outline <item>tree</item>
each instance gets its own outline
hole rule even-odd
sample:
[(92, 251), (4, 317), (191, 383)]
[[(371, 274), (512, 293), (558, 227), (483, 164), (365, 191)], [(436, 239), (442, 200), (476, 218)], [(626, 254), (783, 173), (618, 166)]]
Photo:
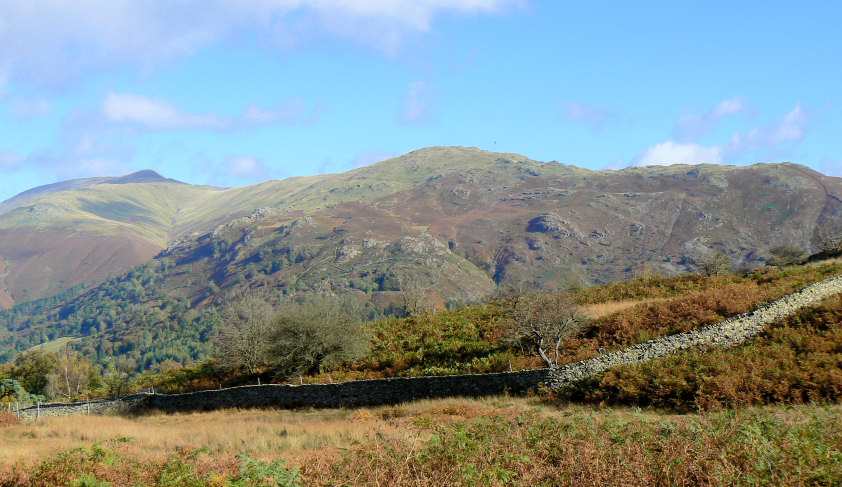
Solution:
[(820, 252), (829, 255), (834, 255), (842, 253), (842, 223), (835, 224), (825, 223), (816, 227), (813, 237), (813, 243)]
[(217, 339), (218, 351), (221, 365), (227, 368), (237, 370), (244, 370), (254, 374), (269, 364), (269, 340), (276, 314), (271, 304), (262, 297), (250, 295), (231, 303), (222, 310), (221, 314), (222, 326)]
[(119, 369), (112, 364), (109, 365), (102, 374), (102, 381), (110, 397), (117, 397), (126, 394), (128, 390), (130, 376), (128, 372)]
[(395, 272), (399, 285), (399, 302), (408, 316), (416, 316), (424, 313), (440, 311), (444, 309), (444, 303), (440, 295), (431, 289), (439, 283), (442, 267), (438, 269), (438, 274), (431, 284), (427, 286), (422, 285), (419, 275), (406, 267), (399, 267)]
[(16, 379), (5, 378), (0, 381), (0, 402), (8, 400), (17, 400), (25, 402), (30, 402), (43, 401), (45, 396), (28, 393)]
[(804, 249), (795, 245), (789, 244), (784, 244), (771, 248), (769, 252), (771, 256), (767, 261), (770, 265), (781, 267), (802, 263), (805, 253)]
[(550, 367), (558, 366), (560, 348), (564, 339), (583, 331), (587, 321), (580, 312), (572, 296), (567, 293), (524, 293), (512, 290), (506, 293), (496, 300), (510, 321), (512, 329), (511, 337), (519, 344), (537, 355)]
[(49, 377), (56, 365), (56, 355), (37, 349), (28, 351), (19, 353), (14, 360), (14, 365), (11, 370), (10, 377), (19, 381), (25, 390), (32, 394), (41, 395), (46, 394), (49, 381)]
[(24, 389), (16, 379), (5, 378), (0, 381), (0, 401), (11, 400), (14, 398), (20, 398), (24, 393)]
[(370, 338), (361, 321), (362, 313), (359, 303), (349, 299), (341, 300), (325, 297), (310, 297), (300, 302), (292, 302), (285, 304), (275, 320), (269, 354), (271, 358), (273, 369), (278, 375), (288, 377), (297, 374), (313, 374), (322, 372), (326, 368), (344, 362), (355, 360), (365, 355), (369, 349)]
[(82, 357), (67, 344), (56, 355), (56, 363), (52, 373), (48, 376), (47, 393), (52, 397), (62, 397), (68, 399), (72, 399), (79, 396), (88, 391), (93, 379), (98, 379), (98, 371), (89, 360)]
[(713, 276), (718, 275), (729, 274), (734, 271), (733, 265), (729, 257), (724, 253), (711, 250), (700, 256), (696, 261), (696, 266), (699, 270), (701, 272), (708, 276)]

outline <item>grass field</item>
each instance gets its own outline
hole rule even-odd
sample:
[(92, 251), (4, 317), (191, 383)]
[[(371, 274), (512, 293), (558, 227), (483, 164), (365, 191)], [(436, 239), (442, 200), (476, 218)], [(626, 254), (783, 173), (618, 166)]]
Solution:
[(838, 485), (842, 480), (842, 406), (770, 406), (705, 413), (673, 414), (650, 410), (572, 406), (537, 397), (525, 398), (496, 397), (478, 400), (450, 399), (355, 410), (238, 410), (183, 414), (150, 414), (131, 418), (115, 417), (52, 418), (0, 428), (0, 485), (30, 484), (53, 485), (118, 485), (122, 483), (156, 485), (276, 485), (259, 483), (230, 483), (252, 458), (266, 469), (280, 459), (298, 472), (301, 485)]
[(81, 338), (65, 337), (60, 337), (55, 339), (35, 346), (30, 348), (29, 350), (41, 350), (52, 353), (57, 353), (63, 347), (67, 344), (76, 341), (81, 340)]

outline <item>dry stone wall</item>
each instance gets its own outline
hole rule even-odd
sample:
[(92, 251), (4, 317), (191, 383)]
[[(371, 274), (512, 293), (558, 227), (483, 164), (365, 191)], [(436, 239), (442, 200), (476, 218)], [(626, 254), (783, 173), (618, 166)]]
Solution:
[(728, 346), (739, 344), (758, 334), (769, 324), (793, 314), (842, 291), (842, 275), (821, 281), (750, 312), (685, 333), (652, 340), (591, 359), (570, 364), (558, 368), (491, 374), (378, 379), (329, 384), (247, 386), (182, 394), (137, 394), (116, 399), (89, 402), (44, 404), (20, 410), (20, 417), (60, 416), (87, 414), (129, 413), (152, 409), (168, 411), (186, 411), (241, 407), (351, 407), (399, 403), (418, 399), (463, 396), (487, 396), (508, 392), (518, 394), (545, 385), (553, 389), (600, 373), (613, 366), (637, 363), (662, 357), (694, 347), (708, 345)]
[(736, 316), (715, 324), (705, 326), (688, 332), (652, 340), (594, 358), (562, 366), (553, 371), (547, 385), (550, 389), (561, 387), (571, 382), (596, 375), (613, 366), (637, 363), (662, 357), (694, 347), (707, 345), (730, 346), (742, 343), (764, 330), (766, 326), (836, 294), (842, 293), (842, 275), (823, 280), (808, 286), (800, 291), (790, 294), (750, 312)]
[(462, 396), (475, 397), (508, 393), (519, 394), (538, 387), (548, 379), (548, 369), (504, 373), (362, 380), (331, 384), (280, 385), (274, 384), (246, 386), (181, 394), (165, 394), (143, 393), (116, 399), (93, 402), (44, 404), (20, 410), (21, 417), (29, 418), (83, 414), (130, 413), (151, 409), (170, 411), (190, 411), (242, 407), (277, 407), (286, 408), (309, 407), (352, 407), (400, 403), (418, 399)]

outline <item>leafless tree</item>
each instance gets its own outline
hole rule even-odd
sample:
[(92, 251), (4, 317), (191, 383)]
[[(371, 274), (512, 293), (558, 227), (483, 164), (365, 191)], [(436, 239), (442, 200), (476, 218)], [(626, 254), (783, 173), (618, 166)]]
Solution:
[(424, 286), (420, 277), (414, 272), (406, 267), (399, 267), (395, 272), (399, 285), (399, 302), (409, 316), (414, 316), (429, 312), (437, 311), (443, 308), (443, 304), (440, 296), (432, 290), (438, 283), (444, 264), (441, 265), (437, 274), (430, 285)]
[(269, 364), (269, 340), (276, 314), (271, 304), (261, 296), (248, 295), (227, 305), (221, 312), (222, 326), (217, 337), (218, 353), (222, 365), (230, 369), (243, 370), (254, 373)]
[(502, 294), (496, 301), (507, 316), (512, 326), (512, 338), (538, 356), (550, 367), (557, 367), (561, 348), (564, 339), (581, 332), (586, 324), (586, 319), (580, 312), (572, 296), (567, 293), (524, 293), (514, 290)]

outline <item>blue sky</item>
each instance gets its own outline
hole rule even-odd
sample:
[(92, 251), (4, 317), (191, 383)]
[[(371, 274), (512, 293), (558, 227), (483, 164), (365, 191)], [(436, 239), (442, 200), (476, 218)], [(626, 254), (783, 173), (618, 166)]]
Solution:
[(503, 0), (181, 0), (88, 0), (29, 2), (0, 0), (0, 201), (31, 187), (76, 177), (124, 174), (147, 168), (190, 183), (232, 186), (300, 175), (343, 171), (430, 145), (465, 145), (598, 169), (651, 164), (692, 163), (743, 164), (790, 161), (842, 177), (842, 35), (840, 2), (638, 2)]

